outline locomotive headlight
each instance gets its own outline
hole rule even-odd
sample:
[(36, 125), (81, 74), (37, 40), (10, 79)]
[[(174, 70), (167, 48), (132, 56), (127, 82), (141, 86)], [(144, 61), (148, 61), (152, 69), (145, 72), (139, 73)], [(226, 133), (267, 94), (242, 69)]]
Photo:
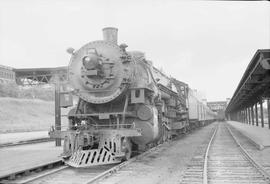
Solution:
[(87, 56), (84, 56), (82, 59), (82, 60), (84, 67), (89, 70), (90, 69), (94, 69), (98, 68), (99, 64), (100, 64), (99, 60), (100, 60), (98, 56), (95, 54), (91, 54)]
[(90, 57), (86, 56), (84, 59), (84, 61), (89, 62), (91, 61)]

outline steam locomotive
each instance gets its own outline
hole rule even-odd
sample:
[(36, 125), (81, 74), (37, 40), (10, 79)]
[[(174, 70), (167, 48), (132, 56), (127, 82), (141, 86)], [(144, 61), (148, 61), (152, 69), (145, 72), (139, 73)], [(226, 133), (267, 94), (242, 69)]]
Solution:
[(151, 147), (167, 140), (180, 133), (184, 132), (193, 127), (209, 123), (215, 120), (215, 114), (206, 106), (204, 102), (198, 99), (195, 91), (193, 91), (184, 83), (168, 76), (153, 66), (152, 62), (146, 59), (144, 53), (137, 51), (126, 51), (127, 44), (117, 44), (117, 29), (111, 27), (103, 29), (103, 34), (104, 40), (95, 41), (88, 43), (76, 51), (71, 48), (66, 51), (72, 55), (68, 69), (69, 83), (73, 89), (73, 93), (79, 97), (76, 107), (70, 110), (68, 115), (69, 125), (68, 130), (60, 132), (54, 131), (50, 132), (51, 137), (58, 137), (64, 140), (63, 152), (62, 156), (67, 164), (74, 167), (87, 167), (91, 166), (118, 163), (124, 160), (128, 160), (134, 152), (143, 151)]

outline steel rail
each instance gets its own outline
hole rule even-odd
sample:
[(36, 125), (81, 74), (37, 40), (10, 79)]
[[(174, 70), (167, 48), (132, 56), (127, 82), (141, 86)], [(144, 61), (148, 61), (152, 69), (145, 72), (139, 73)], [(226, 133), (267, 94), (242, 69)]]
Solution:
[(111, 175), (115, 173), (122, 168), (133, 162), (154, 151), (160, 147), (160, 146), (164, 144), (165, 143), (161, 144), (160, 144), (150, 149), (145, 152), (130, 159), (115, 166), (106, 171), (105, 171), (102, 173), (98, 175), (86, 182), (83, 184), (91, 184), (97, 181), (98, 180), (100, 180)]
[(52, 139), (48, 137), (49, 138), (41, 138), (28, 140), (15, 142), (6, 143), (0, 144), (0, 148), (4, 148), (8, 147), (17, 146), (23, 145), (36, 144), (41, 143), (54, 141), (54, 139)]
[(65, 169), (69, 167), (71, 166), (69, 166), (65, 165), (61, 167), (54, 170), (43, 173), (41, 175), (35, 176), (32, 177), (22, 181), (17, 182), (16, 184), (23, 184), (31, 182), (44, 177), (48, 175), (50, 175)]
[[(109, 169), (101, 173), (87, 181), (86, 184), (90, 184), (98, 180), (106, 177), (111, 175), (119, 170), (124, 167), (138, 159), (141, 158), (147, 154), (148, 154), (159, 148), (163, 143), (152, 148), (147, 151), (132, 158), (126, 161), (116, 165)], [(59, 166), (61, 167), (53, 170), (46, 171), (42, 171), (44, 172), (31, 177), (32, 176), (28, 176), (28, 178), (24, 179), (20, 179), (19, 181), (15, 181), (5, 180), (0, 181), (0, 182), (13, 183), (19, 184), (23, 184), (35, 181), (47, 176), (48, 176), (61, 171), (67, 168), (70, 168), (70, 166), (65, 165), (63, 166)], [(47, 168), (54, 163), (57, 163), (55, 162), (52, 163), (44, 164), (37, 167), (32, 168), (21, 171), (18, 173), (13, 173), (8, 175), (13, 176), (19, 175), (22, 173), (26, 173), (32, 170), (36, 170), (44, 168)], [(56, 161), (59, 162), (61, 161)], [(4, 176), (7, 177), (9, 176)]]
[(208, 158), (209, 150), (213, 141), (214, 138), (219, 127), (219, 124), (218, 124), (213, 134), (212, 135), (212, 136), (208, 144), (205, 154), (204, 162), (203, 171), (203, 184), (207, 184), (208, 182), (207, 172), (208, 162)]
[[(115, 173), (122, 168), (135, 161), (158, 149), (158, 148), (164, 144), (164, 143), (156, 146), (134, 157), (126, 161), (116, 165), (109, 169), (97, 175), (86, 182), (85, 183), (85, 184), (89, 184), (93, 183), (98, 180), (104, 179), (104, 178), (109, 176)], [(32, 177), (28, 176), (29, 178), (19, 181), (14, 181), (14, 182), (22, 184), (31, 182), (47, 176), (63, 170), (70, 167), (65, 165), (59, 168), (52, 170), (46, 172), (45, 170), (44, 173), (39, 173), (41, 174)], [(43, 165), (40, 166), (24, 170), (25, 171), (20, 171), (20, 173), (18, 175), (24, 172), (26, 173), (30, 171), (31, 170), (36, 170), (44, 168), (52, 168), (48, 166), (52, 165), (53, 164), (51, 163)], [(218, 126), (217, 127), (215, 130), (213, 135), (216, 135), (215, 134), (217, 130)], [(14, 174), (9, 174), (12, 175), (17, 175), (17, 173), (12, 173)], [(211, 141), (213, 138), (213, 136), (212, 136)]]
[(239, 142), (232, 132), (230, 128), (230, 126), (229, 128), (227, 124), (226, 127), (229, 131), (231, 135), (233, 138), (233, 139), (240, 149), (241, 152), (250, 163), (259, 171), (264, 178), (264, 179), (270, 183), (270, 175), (259, 163), (254, 160), (250, 154), (248, 154), (248, 153)]
[[(53, 167), (58, 166), (63, 164), (62, 160), (58, 160), (51, 162), (30, 168), (25, 169), (20, 171), (16, 171), (16, 172), (4, 175), (0, 177), (0, 183), (13, 183), (16, 181), (13, 182), (12, 179), (14, 178), (15, 180), (16, 176), (20, 176), (26, 174), (27, 176), (29, 172), (30, 174), (32, 171), (36, 171), (41, 172), (45, 170), (49, 169)], [(20, 181), (19, 183), (21, 183)]]

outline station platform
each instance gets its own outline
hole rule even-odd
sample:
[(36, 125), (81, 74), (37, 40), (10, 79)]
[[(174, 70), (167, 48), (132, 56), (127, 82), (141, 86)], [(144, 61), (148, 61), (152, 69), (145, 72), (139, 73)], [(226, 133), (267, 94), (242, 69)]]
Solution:
[(0, 145), (3, 144), (12, 143), (16, 143), (22, 141), (27, 141), (32, 140), (45, 138), (49, 138), (48, 131), (34, 131), (32, 132), (26, 132), (8, 133), (4, 133), (0, 134)]
[(62, 159), (59, 157), (62, 152), (63, 147), (55, 147), (55, 142), (43, 142), (45, 143), (40, 143), (23, 145), (8, 147), (0, 148), (0, 176), (5, 176), (11, 173), (18, 172), (27, 169), (35, 167), (48, 163), (56, 161)]
[(265, 148), (266, 147), (270, 147), (270, 130), (252, 125), (250, 125), (234, 121), (227, 121), (227, 123), (236, 129), (240, 132), (252, 142), (257, 148), (261, 150)]

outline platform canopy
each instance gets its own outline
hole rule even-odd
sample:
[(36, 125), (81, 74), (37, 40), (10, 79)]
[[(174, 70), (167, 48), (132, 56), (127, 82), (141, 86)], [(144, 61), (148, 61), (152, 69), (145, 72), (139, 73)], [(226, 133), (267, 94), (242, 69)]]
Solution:
[(226, 109), (226, 113), (228, 113), (235, 112), (250, 106), (258, 102), (263, 99), (268, 98), (270, 97), (270, 49), (259, 49), (255, 54), (251, 60), (238, 85), (237, 89), (236, 89), (232, 98)]
[(65, 67), (47, 68), (29, 68), (13, 69), (14, 73), (15, 71), (16, 82), (17, 84), (22, 85), (36, 85), (41, 84), (54, 83), (56, 80), (61, 81), (66, 81), (67, 79), (67, 71), (68, 67), (64, 66)]

